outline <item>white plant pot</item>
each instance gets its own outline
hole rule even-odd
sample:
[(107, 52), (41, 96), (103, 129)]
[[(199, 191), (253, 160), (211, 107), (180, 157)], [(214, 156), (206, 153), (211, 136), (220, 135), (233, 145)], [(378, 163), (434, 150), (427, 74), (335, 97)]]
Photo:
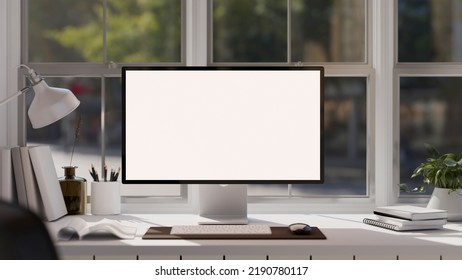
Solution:
[(462, 221), (462, 188), (455, 191), (449, 191), (449, 189), (438, 188), (434, 188), (432, 195), (428, 203), (427, 208), (435, 209), (448, 210), (448, 221)]

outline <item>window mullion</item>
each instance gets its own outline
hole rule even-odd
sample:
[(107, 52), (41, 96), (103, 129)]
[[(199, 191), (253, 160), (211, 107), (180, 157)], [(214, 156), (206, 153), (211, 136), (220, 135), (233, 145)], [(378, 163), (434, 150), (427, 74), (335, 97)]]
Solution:
[(292, 2), (291, 0), (287, 0), (287, 62), (290, 64), (292, 61), (292, 55), (291, 51), (292, 47), (292, 41), (291, 43), (292, 38), (291, 35), (292, 23), (291, 10)]
[(101, 151), (101, 169), (99, 170), (104, 170), (104, 168), (106, 164), (106, 136), (105, 138), (106, 131), (105, 127), (106, 119), (105, 114), (106, 116), (106, 79), (103, 74), (103, 76), (101, 76), (101, 111), (100, 115), (101, 121), (100, 119), (101, 124), (100, 135), (101, 147), (100, 145)]
[(107, 0), (105, 0), (103, 1), (102, 20), (102, 51), (103, 63), (107, 63), (108, 62), (107, 49)]
[(400, 76), (421, 76), (419, 77), (426, 76), (442, 76), (446, 77), (451, 76), (462, 76), (462, 64), (458, 63), (398, 63), (395, 68), (396, 73)]
[(208, 53), (207, 40), (207, 30), (208, 18), (207, 7), (209, 2), (206, 0), (198, 0), (194, 1), (186, 1), (186, 66), (203, 66), (207, 65), (207, 57)]
[[(18, 66), (21, 62), (21, 29), (22, 25), (21, 18), (21, 1), (6, 0), (2, 5), (1, 19), (0, 21), (3, 25), (0, 29), (0, 43), (4, 48), (5, 54), (0, 56), (1, 73), (0, 84), (0, 99), (6, 98), (16, 92), (22, 87), (22, 80), (18, 72)], [(24, 144), (26, 135), (25, 130), (26, 123), (25, 114), (24, 95), (17, 100), (12, 101), (0, 108), (0, 112), (4, 110), (5, 114), (1, 114), (0, 127), (4, 128), (4, 134), (0, 139), (0, 144), (4, 142), (5, 145), (11, 145)]]
[(375, 137), (374, 148), (375, 168), (371, 182), (374, 186), (370, 189), (375, 190), (376, 200), (376, 205), (382, 206), (393, 204), (396, 199), (394, 188), (397, 176), (393, 176), (393, 155), (395, 155), (394, 144), (397, 123), (393, 116), (396, 116), (398, 108), (393, 106), (394, 99), (393, 96), (393, 82), (394, 50), (393, 46), (394, 38), (394, 10), (395, 1), (374, 1), (373, 4), (373, 59), (372, 63), (375, 70), (375, 102), (373, 106), (375, 107), (374, 126), (375, 131), (373, 132)]

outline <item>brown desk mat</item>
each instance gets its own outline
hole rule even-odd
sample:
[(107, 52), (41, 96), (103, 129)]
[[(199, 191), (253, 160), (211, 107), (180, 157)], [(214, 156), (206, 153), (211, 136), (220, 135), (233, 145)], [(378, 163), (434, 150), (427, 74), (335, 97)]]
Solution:
[(228, 234), (186, 235), (170, 235), (171, 227), (150, 227), (147, 232), (143, 235), (142, 239), (201, 239), (205, 240), (210, 239), (295, 239), (326, 239), (325, 235), (316, 227), (312, 227), (312, 231), (307, 235), (298, 235), (294, 234), (286, 227), (271, 227), (272, 233), (271, 235), (267, 235), (247, 234), (248, 235), (240, 234)]

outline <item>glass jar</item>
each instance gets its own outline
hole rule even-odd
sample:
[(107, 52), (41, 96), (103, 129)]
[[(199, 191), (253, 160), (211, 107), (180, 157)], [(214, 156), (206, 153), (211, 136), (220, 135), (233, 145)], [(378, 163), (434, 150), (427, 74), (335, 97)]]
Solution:
[(86, 202), (87, 198), (86, 191), (86, 179), (81, 177), (75, 176), (75, 170), (78, 166), (64, 166), (64, 177), (59, 178), (60, 185), (63, 195), (66, 207), (69, 215), (74, 215), (85, 214), (86, 210)]

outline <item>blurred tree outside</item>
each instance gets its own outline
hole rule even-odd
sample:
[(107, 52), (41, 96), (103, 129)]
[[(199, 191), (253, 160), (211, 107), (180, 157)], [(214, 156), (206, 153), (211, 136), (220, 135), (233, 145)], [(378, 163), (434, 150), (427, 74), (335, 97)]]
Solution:
[(461, 62), (462, 60), (462, 1), (460, 0), (400, 0), (398, 3), (398, 58), (399, 62)]
[[(102, 62), (109, 61), (129, 63), (144, 62), (181, 62), (181, 18), (182, 14), (181, 0), (134, 0), (130, 1), (116, 0), (76, 0), (71, 2), (64, 0), (29, 0), (29, 40), (34, 47), (30, 49), (29, 60), (35, 62)], [(313, 0), (307, 1), (293, 0), (289, 8), (287, 0), (241, 0), (225, 1), (213, 0), (213, 62), (285, 62), (289, 61), (320, 62), (365, 62), (365, 4), (363, 0)], [(288, 20), (288, 7), (292, 15), (290, 24)], [(102, 10), (107, 6), (106, 19)], [(104, 34), (107, 46), (104, 50)], [(287, 42), (289, 33), (292, 42)]]
[(213, 0), (213, 58), (214, 62), (283, 62), (287, 61), (287, 2), (284, 0), (255, 0), (251, 1), (247, 0), (222, 1), (218, 0)]
[[(75, 1), (38, 0), (29, 2), (29, 9), (31, 17), (30, 31), (31, 41), (42, 42), (45, 46), (35, 53), (47, 55), (32, 56), (32, 60), (41, 62), (58, 61), (69, 62), (73, 61), (94, 62), (104, 62), (104, 47), (103, 26), (106, 26), (106, 60), (111, 61), (128, 63), (145, 62), (179, 62), (181, 58), (181, 0), (158, 0), (154, 1), (140, 0), (125, 1), (121, 0), (107, 0), (107, 11), (106, 22), (103, 22), (103, 1), (95, 1), (81, 0)], [(57, 55), (55, 51), (65, 52)], [(53, 48), (48, 47), (53, 44)]]
[[(283, 0), (242, 0), (226, 1), (214, 0), (213, 5), (213, 62), (220, 62), (347, 62), (365, 62), (365, 32), (366, 28), (365, 19), (365, 2), (361, 0), (294, 0), (290, 2)], [(290, 22), (288, 22), (288, 8), (291, 15)]]
[[(61, 43), (50, 37), (47, 33), (53, 30), (57, 31), (65, 26), (73, 26), (78, 27), (96, 20), (98, 11), (93, 10), (92, 7), (96, 5), (101, 5), (100, 1), (75, 0), (71, 2), (66, 0), (36, 0), (27, 2), (28, 16), (28, 44), (29, 46), (27, 62), (83, 62), (85, 61), (81, 54), (74, 49), (63, 47)], [(90, 62), (102, 62), (102, 52), (96, 59)], [(102, 41), (102, 31), (100, 27), (99, 33), (96, 36)]]
[(366, 48), (365, 35), (366, 26), (365, 21), (365, 2), (361, 0), (293, 0), (291, 6), (292, 18), (291, 35), (292, 61), (313, 62), (366, 62)]

